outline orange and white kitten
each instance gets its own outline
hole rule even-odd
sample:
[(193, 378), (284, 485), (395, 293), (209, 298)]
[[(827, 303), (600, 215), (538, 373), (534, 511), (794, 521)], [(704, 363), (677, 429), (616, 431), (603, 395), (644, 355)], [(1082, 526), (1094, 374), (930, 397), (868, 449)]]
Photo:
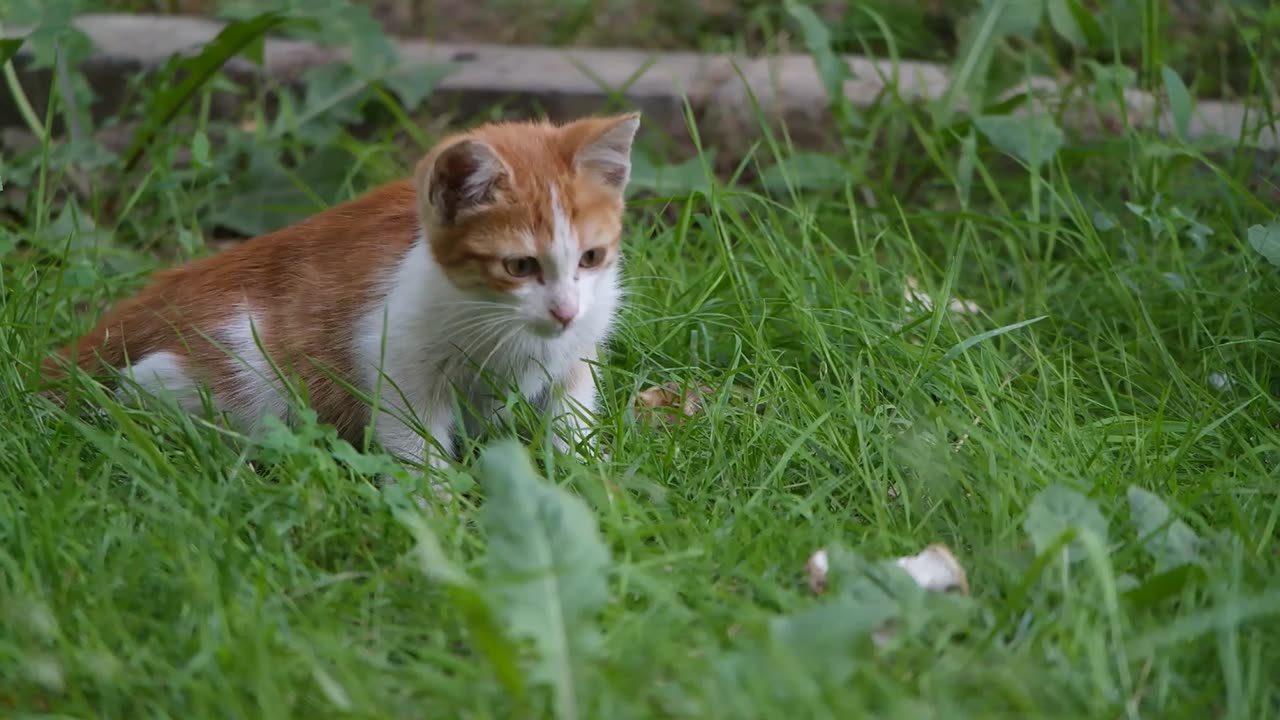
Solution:
[[(150, 286), (113, 308), (93, 330), (61, 353), (85, 370), (125, 371), (148, 394), (167, 394), (189, 412), (203, 412), (202, 385), (216, 408), (249, 433), (269, 414), (288, 421), (287, 396), (276, 371), (304, 382), (311, 408), (355, 444), (370, 421), (383, 448), (415, 464), (445, 465), (454, 443), (453, 388), (480, 414), (499, 411), (501, 400), (481, 373), (513, 386), (555, 415), (558, 429), (574, 444), (582, 440), (597, 400), (591, 364), (611, 329), (619, 304), (620, 233), (638, 113), (555, 125), (541, 122), (491, 124), (442, 140), (418, 165), (414, 179), (391, 183), (285, 229), (261, 236), (219, 254), (156, 274)], [(378, 418), (343, 385), (355, 386), (379, 402)], [(60, 361), (51, 357), (45, 373), (57, 376)]]

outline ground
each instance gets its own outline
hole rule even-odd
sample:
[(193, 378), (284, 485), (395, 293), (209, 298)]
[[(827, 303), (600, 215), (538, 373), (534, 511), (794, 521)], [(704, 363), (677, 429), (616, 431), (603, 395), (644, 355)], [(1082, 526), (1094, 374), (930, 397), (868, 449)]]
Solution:
[[(526, 436), (546, 483), (477, 446), (452, 473), (461, 505), (422, 513), (404, 497), (410, 486), (374, 487), (387, 459), (348, 447), (311, 422), (246, 445), (200, 419), (110, 403), (86, 381), (68, 412), (32, 395), (37, 361), (164, 262), (206, 254), (212, 226), (247, 232), (283, 223), (403, 173), (414, 161), (382, 131), (347, 132), (350, 109), (286, 133), (264, 124), (190, 134), (163, 133), (128, 182), (99, 182), (77, 195), (65, 173), (111, 178), (120, 164), (66, 145), (14, 159), (7, 172), (0, 251), (0, 417), (0, 712), (20, 717), (845, 717), (1044, 717), (1275, 718), (1280, 715), (1280, 550), (1280, 371), (1280, 248), (1274, 158), (1244, 146), (1214, 149), (1135, 131), (1028, 152), (1026, 125), (942, 123), (927, 110), (883, 103), (849, 125), (844, 154), (816, 158), (765, 143), (744, 183), (706, 177), (697, 161), (675, 169), (672, 184), (634, 194), (625, 240), (627, 303), (620, 330), (600, 368), (608, 460), (575, 461)], [(881, 563), (945, 543), (967, 571), (969, 596), (917, 593)], [(701, 405), (679, 422), (653, 422), (633, 406), (638, 392), (665, 383), (706, 388)], [(810, 586), (805, 564), (817, 548), (829, 548), (832, 580), (821, 594)], [(539, 556), (564, 560), (554, 575), (518, 576)]]

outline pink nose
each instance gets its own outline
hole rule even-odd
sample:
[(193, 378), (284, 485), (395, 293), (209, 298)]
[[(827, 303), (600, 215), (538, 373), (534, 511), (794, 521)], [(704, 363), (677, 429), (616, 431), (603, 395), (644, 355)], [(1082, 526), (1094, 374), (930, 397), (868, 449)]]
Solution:
[(572, 307), (552, 306), (549, 310), (550, 315), (563, 326), (568, 326), (572, 320), (576, 317), (577, 309)]

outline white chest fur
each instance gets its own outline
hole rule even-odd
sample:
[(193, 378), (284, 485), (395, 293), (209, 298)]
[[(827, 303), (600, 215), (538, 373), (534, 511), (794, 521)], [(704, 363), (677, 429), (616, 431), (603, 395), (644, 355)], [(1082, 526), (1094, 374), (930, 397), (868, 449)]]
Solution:
[(512, 388), (530, 400), (543, 400), (548, 409), (581, 410), (557, 405), (559, 395), (594, 411), (594, 385), (583, 361), (595, 359), (597, 348), (608, 336), (619, 300), (616, 278), (610, 278), (604, 293), (599, 293), (576, 321), (556, 337), (535, 336), (519, 318), (516, 306), (460, 289), (449, 280), (420, 238), (386, 279), (376, 302), (368, 311), (354, 333), (356, 362), (365, 390), (378, 402), (380, 411), (373, 416), (376, 435), (388, 450), (413, 462), (441, 464), (452, 449), (454, 394), (478, 417), (494, 412)]

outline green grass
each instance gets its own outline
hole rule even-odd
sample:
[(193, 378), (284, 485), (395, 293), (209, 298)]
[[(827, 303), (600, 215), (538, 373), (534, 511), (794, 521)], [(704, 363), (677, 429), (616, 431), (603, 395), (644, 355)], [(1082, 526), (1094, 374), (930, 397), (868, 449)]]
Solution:
[[(864, 119), (877, 135), (850, 134), (835, 181), (770, 145), (751, 162), (785, 180), (636, 197), (626, 237), (628, 308), (601, 373), (610, 461), (581, 464), (533, 448), (553, 484), (584, 500), (610, 554), (603, 611), (573, 626), (601, 632), (600, 652), (572, 667), (580, 717), (1027, 717), (1280, 718), (1280, 477), (1280, 271), (1247, 245), (1246, 228), (1275, 222), (1274, 158), (1241, 149), (1209, 158), (1174, 141), (1133, 133), (1096, 143), (1073, 139), (1035, 173), (963, 127), (931, 127), (927, 113), (885, 103)], [(414, 522), (396, 490), (376, 491), (369, 471), (382, 461), (357, 457), (315, 424), (241, 443), (197, 418), (114, 405), (88, 384), (69, 414), (31, 396), (37, 361), (164, 262), (205, 253), (214, 228), (280, 224), (405, 171), (413, 161), (386, 132), (357, 138), (333, 124), (285, 137), (218, 127), (196, 112), (192, 122), (227, 136), (208, 164), (173, 164), (190, 135), (164, 136), (130, 183), (99, 183), (90, 199), (70, 203), (66, 173), (99, 167), (70, 151), (13, 158), (6, 176), (0, 314), (0, 477), (0, 717), (526, 717), (551, 713), (545, 689), (519, 703), (483, 653), (473, 604), (424, 574)], [(874, 573), (848, 557), (836, 565), (836, 587), (819, 597), (805, 583), (804, 562), (818, 546), (840, 547), (872, 562), (914, 553), (933, 542), (947, 543), (968, 569), (971, 598), (883, 597), (868, 588)], [(453, 514), (420, 516), (446, 556), (477, 580), (502, 629), (512, 608), (496, 603), (495, 548), (483, 481)], [(629, 411), (635, 392), (668, 381), (713, 387), (704, 410), (683, 423), (655, 428)], [(877, 649), (863, 624), (886, 607), (902, 616), (896, 642)], [(903, 302), (908, 276), (937, 298), (930, 313)], [(979, 315), (949, 313), (950, 297), (976, 300)], [(521, 673), (546, 665), (521, 651)], [(576, 522), (567, 544), (592, 542)], [(454, 479), (478, 476), (470, 456)]]

